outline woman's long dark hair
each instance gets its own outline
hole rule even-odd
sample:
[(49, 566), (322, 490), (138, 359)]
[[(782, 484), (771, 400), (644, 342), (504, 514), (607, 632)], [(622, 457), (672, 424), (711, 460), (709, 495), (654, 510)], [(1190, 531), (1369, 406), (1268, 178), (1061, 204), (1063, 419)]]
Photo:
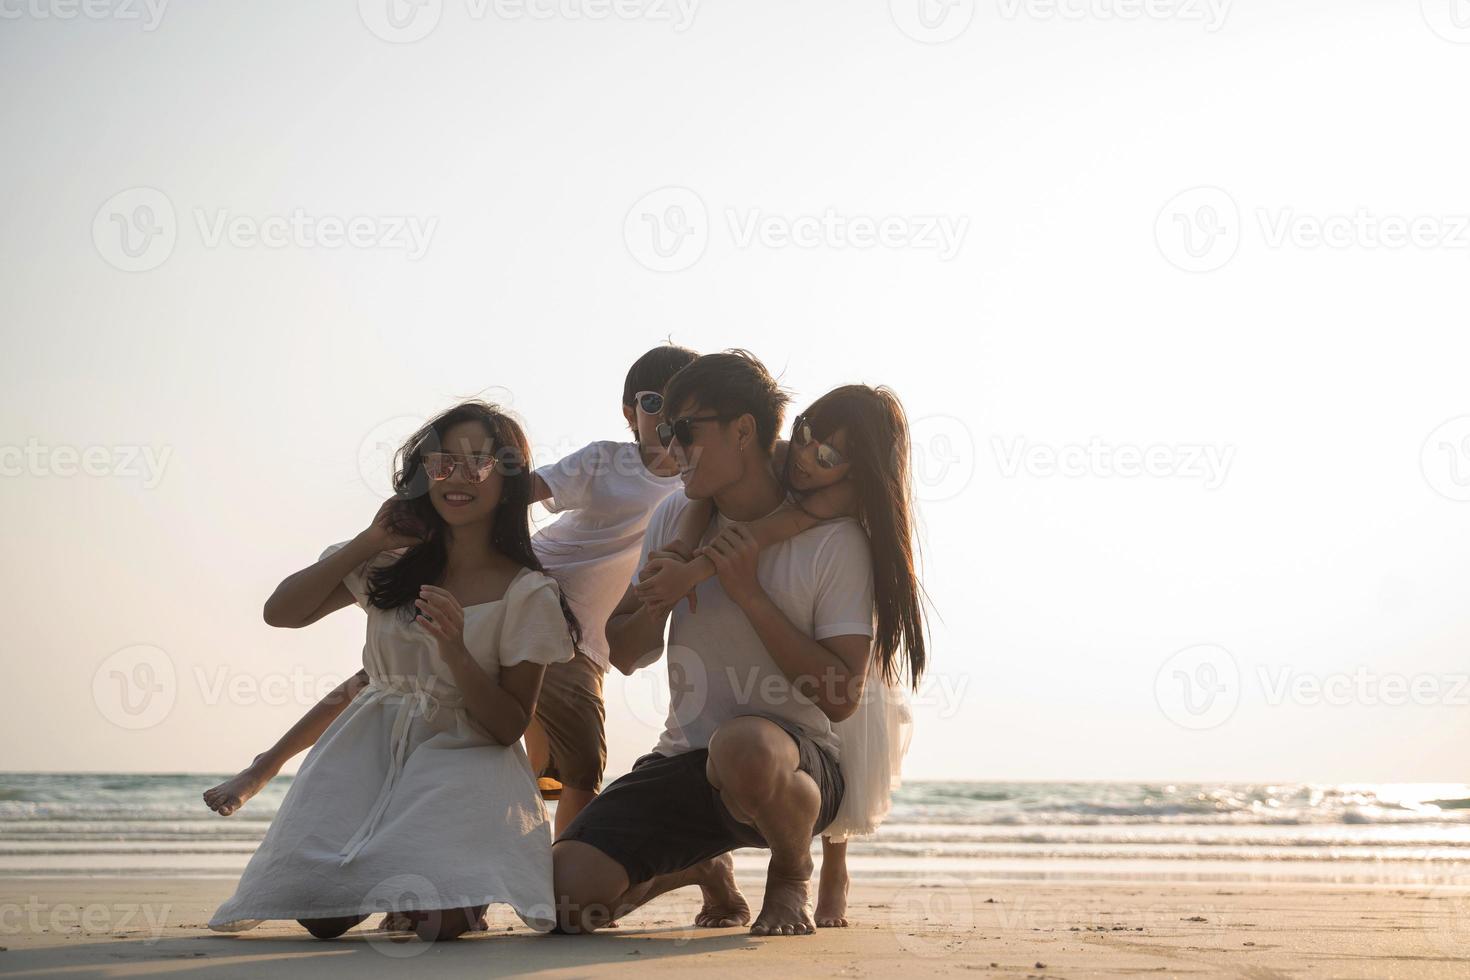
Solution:
[[(820, 397), (801, 415), (811, 426), (814, 439), (825, 441), (839, 429), (845, 430), (845, 455), (851, 463), (848, 478), (854, 483), (858, 504), (857, 519), (869, 537), (872, 557), (876, 619), (875, 654), (885, 682), (898, 684), (906, 670), (909, 685), (916, 691), (927, 661), (921, 586), (916, 573), (909, 430), (903, 406), (891, 388), (845, 384)], [(788, 475), (795, 446), (790, 446), (786, 458)]]
[[(400, 610), (411, 618), (422, 585), (440, 583), (447, 566), (449, 529), (434, 507), (428, 493), (429, 479), (424, 469), (424, 454), (441, 450), (447, 432), (463, 422), (478, 422), (492, 439), (503, 489), (491, 522), (490, 543), (499, 552), (521, 566), (543, 573), (544, 569), (531, 544), (529, 513), (533, 490), (529, 444), (520, 425), (495, 405), (474, 399), (458, 405), (433, 418), (410, 436), (395, 454), (396, 465), (393, 485), (398, 502), (393, 515), (395, 530), (422, 537), (422, 542), (407, 549), (395, 562), (376, 568), (370, 575), (369, 602), (382, 610)], [(574, 642), (581, 647), (581, 629), (564, 596), (560, 597), (562, 610)]]

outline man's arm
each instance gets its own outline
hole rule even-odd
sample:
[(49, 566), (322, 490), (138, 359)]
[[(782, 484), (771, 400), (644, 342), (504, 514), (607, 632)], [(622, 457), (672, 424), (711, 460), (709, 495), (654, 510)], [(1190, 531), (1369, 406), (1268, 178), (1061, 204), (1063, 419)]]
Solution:
[(542, 502), (552, 497), (552, 491), (539, 473), (533, 473), (533, 484), (531, 500), (532, 503)]
[(839, 635), (817, 641), (795, 626), (764, 590), (756, 575), (759, 548), (752, 531), (740, 525), (731, 525), (704, 550), (717, 567), (725, 593), (742, 609), (769, 655), (796, 690), (815, 703), (833, 723), (851, 716), (860, 701), (872, 639), (865, 635)]
[(639, 599), (630, 585), (605, 625), (611, 663), (625, 675), (631, 675), (635, 670), (655, 662), (663, 655), (665, 646), (665, 626), (672, 606), (653, 611)]

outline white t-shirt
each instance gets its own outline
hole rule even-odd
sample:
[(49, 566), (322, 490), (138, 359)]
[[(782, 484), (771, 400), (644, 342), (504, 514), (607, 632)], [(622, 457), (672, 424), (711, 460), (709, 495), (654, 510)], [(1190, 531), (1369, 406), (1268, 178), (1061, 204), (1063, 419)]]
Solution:
[(582, 628), (582, 650), (606, 670), (610, 663), (605, 630), (606, 621), (624, 594), (628, 580), (636, 571), (640, 544), (651, 513), (664, 498), (682, 486), (679, 476), (659, 477), (647, 470), (636, 443), (594, 442), (560, 460), (535, 470), (554, 495), (543, 504), (560, 518), (535, 533), (532, 544), (546, 571), (556, 579)]
[[(692, 614), (682, 600), (671, 616), (667, 647), (670, 699), (666, 728), (653, 751), (669, 756), (707, 747), (713, 732), (726, 721), (738, 716), (757, 715), (792, 723), (836, 757), (840, 749), (829, 719), (813, 702), (795, 690), (768, 653), (742, 610), (726, 595), (717, 577), (711, 577), (697, 587), (698, 610)], [(845, 518), (826, 522), (760, 552), (756, 571), (760, 584), (795, 627), (817, 641), (843, 635), (873, 636), (874, 590), (869, 541), (856, 520)], [(681, 492), (663, 501), (650, 519), (637, 567), (641, 569), (649, 552), (677, 536), (679, 517), (691, 501)], [(732, 522), (717, 513), (700, 543), (706, 543)]]

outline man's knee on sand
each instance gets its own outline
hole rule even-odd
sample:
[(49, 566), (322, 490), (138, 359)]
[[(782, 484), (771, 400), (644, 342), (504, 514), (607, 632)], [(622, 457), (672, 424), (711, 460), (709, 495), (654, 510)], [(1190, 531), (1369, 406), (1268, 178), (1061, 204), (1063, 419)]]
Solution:
[(577, 841), (559, 841), (553, 847), (553, 889), (555, 897), (557, 922), (561, 931), (569, 933), (589, 932), (607, 923), (613, 916), (613, 905), (630, 887), (627, 875), (619, 863), (592, 845)]

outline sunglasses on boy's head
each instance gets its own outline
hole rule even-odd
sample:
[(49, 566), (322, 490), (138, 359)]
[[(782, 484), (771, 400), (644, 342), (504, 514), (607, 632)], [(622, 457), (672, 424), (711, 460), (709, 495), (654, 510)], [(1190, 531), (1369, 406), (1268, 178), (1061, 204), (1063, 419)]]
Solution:
[(680, 417), (671, 422), (660, 422), (656, 430), (660, 443), (666, 447), (676, 440), (684, 447), (692, 446), (694, 439), (693, 425), (698, 422), (713, 421), (728, 421), (739, 416), (712, 414), (712, 415)]
[(795, 420), (793, 428), (793, 444), (800, 446), (815, 442), (817, 464), (824, 469), (831, 469), (844, 464), (848, 461), (844, 455), (829, 445), (815, 440), (810, 422), (802, 415), (798, 415)]
[(652, 391), (644, 391), (636, 393), (635, 403), (645, 414), (656, 416), (662, 412), (664, 401), (663, 397), (660, 393)]
[(423, 458), (424, 470), (431, 480), (438, 482), (448, 479), (458, 466), (468, 483), (478, 484), (484, 481), (496, 467), (498, 460), (494, 455), (476, 454), (465, 456), (440, 452), (425, 453)]

